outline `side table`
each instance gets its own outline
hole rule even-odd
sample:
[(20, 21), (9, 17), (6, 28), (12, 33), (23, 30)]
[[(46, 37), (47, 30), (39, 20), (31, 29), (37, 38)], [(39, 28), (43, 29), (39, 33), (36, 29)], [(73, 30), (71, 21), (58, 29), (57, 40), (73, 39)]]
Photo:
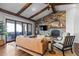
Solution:
[(4, 45), (4, 41), (2, 40), (0, 40), (0, 46)]
[(46, 38), (48, 39), (48, 49), (49, 53), (54, 53), (55, 55), (55, 51), (53, 49), (53, 45), (54, 41), (53, 43), (53, 38), (51, 37)]

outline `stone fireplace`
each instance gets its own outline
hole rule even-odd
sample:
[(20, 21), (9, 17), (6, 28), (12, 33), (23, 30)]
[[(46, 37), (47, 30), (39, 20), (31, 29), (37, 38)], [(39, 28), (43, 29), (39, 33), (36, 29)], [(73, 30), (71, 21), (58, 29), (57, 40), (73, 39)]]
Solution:
[[(39, 34), (46, 35), (51, 35), (51, 34), (52, 31), (55, 30), (54, 33), (58, 33), (57, 36), (62, 36), (61, 35), (61, 32), (65, 32), (66, 28), (65, 29), (66, 25), (66, 15), (65, 17), (66, 13), (63, 11), (59, 12), (58, 12), (54, 14), (51, 14), (42, 18), (38, 20), (37, 19), (36, 26), (36, 30), (39, 31)], [(47, 25), (47, 29), (48, 28), (46, 31), (42, 30), (40, 30), (40, 25)], [(52, 35), (56, 35), (57, 34), (52, 34)], [(59, 34), (60, 32), (60, 35)]]

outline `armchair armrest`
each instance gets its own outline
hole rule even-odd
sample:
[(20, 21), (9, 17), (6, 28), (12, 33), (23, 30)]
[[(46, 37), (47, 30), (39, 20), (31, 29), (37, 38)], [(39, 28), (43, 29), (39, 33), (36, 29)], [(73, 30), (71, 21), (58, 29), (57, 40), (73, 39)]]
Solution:
[(59, 43), (59, 44), (64, 45), (63, 43)]

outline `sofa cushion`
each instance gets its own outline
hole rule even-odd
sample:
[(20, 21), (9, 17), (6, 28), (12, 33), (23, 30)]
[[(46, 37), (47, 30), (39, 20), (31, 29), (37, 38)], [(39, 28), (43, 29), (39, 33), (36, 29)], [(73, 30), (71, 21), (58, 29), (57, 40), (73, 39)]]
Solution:
[(43, 40), (45, 37), (44, 35), (37, 35), (37, 37), (35, 38)]

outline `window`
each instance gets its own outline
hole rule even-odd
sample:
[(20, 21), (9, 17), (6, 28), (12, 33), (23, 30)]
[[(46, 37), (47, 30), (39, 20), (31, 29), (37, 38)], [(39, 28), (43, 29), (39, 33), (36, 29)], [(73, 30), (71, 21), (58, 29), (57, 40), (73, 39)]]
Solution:
[(7, 18), (6, 24), (7, 22), (7, 33), (8, 31), (7, 40), (5, 41), (10, 41), (15, 40), (16, 37), (20, 35), (26, 35), (26, 36), (28, 35), (32, 35), (32, 24), (28, 23), (20, 22), (21, 21), (16, 21), (8, 19)]

